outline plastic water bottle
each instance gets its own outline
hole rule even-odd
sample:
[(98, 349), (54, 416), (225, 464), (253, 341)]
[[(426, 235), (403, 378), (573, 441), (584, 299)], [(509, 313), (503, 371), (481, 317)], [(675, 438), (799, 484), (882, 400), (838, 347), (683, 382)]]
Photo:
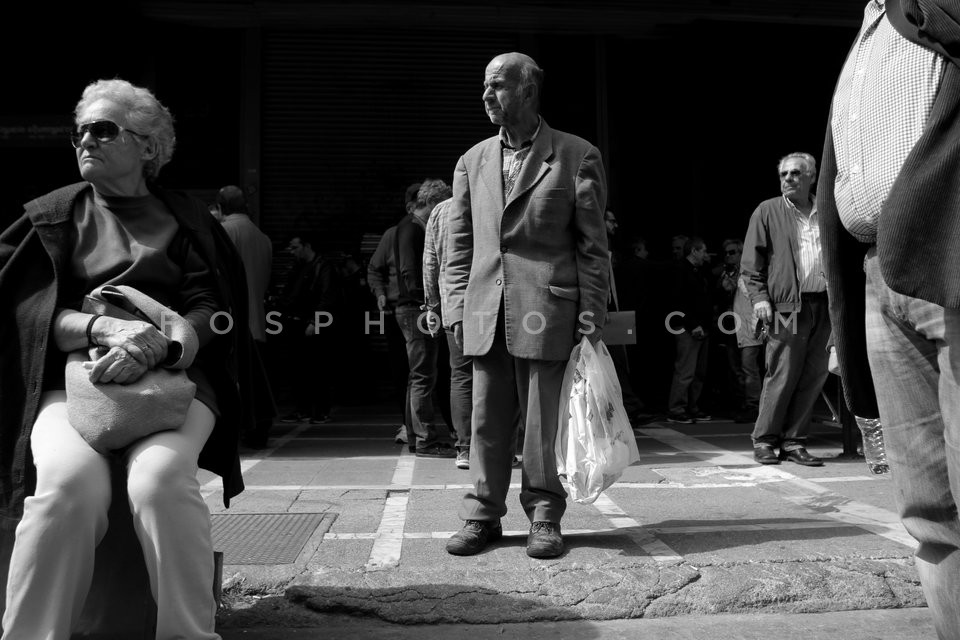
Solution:
[(863, 451), (868, 467), (873, 474), (882, 474), (890, 472), (886, 457), (881, 421), (877, 418), (871, 419), (856, 417), (856, 422), (862, 434)]

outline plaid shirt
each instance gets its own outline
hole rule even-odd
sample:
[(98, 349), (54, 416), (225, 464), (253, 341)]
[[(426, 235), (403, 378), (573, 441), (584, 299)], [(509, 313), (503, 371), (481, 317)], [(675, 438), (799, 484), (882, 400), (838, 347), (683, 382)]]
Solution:
[(842, 224), (859, 241), (871, 243), (876, 241), (877, 222), (883, 205), (904, 162), (923, 131), (943, 74), (944, 60), (939, 54), (906, 40), (893, 27), (887, 18), (883, 0), (870, 0), (865, 8), (863, 25), (840, 75), (833, 103), (831, 127), (836, 150), (837, 172), (835, 183), (835, 199)]
[(520, 144), (519, 148), (511, 147), (508, 143), (506, 133), (501, 126), (500, 136), (502, 155), (503, 194), (506, 201), (518, 177), (524, 161), (532, 148), (533, 143), (540, 131), (542, 119), (538, 119), (538, 127), (530, 139)]
[(446, 270), (447, 214), (452, 197), (437, 204), (431, 212), (426, 226), (423, 259), (423, 274), (425, 305), (426, 309), (439, 314), (444, 323), (445, 327), (449, 328), (446, 320), (449, 316), (444, 275)]

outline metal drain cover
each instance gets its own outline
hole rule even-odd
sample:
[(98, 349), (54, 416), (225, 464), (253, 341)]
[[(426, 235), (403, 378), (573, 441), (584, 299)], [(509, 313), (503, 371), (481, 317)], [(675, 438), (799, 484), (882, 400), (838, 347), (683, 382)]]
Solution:
[(331, 526), (336, 517), (335, 513), (283, 513), (279, 514), (220, 514), (211, 516), (214, 549), (224, 553), (224, 564), (230, 565), (277, 564), (289, 564), (294, 562), (306, 543), (318, 528), (322, 526), (325, 532)]

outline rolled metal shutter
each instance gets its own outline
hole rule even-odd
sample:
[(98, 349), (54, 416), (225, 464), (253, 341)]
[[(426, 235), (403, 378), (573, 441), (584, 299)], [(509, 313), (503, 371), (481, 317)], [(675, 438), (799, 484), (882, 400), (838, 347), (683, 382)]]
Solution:
[(400, 217), (404, 189), (409, 183), (429, 177), (451, 181), (457, 160), (471, 145), (497, 132), (483, 113), (481, 98), (484, 66), (495, 54), (517, 48), (510, 36), (454, 33), (412, 33), (407, 30), (327, 32), (265, 29), (263, 38), (261, 198), (263, 228), (277, 240), (300, 228), (319, 232), (326, 250), (357, 253), (364, 233), (380, 233)]

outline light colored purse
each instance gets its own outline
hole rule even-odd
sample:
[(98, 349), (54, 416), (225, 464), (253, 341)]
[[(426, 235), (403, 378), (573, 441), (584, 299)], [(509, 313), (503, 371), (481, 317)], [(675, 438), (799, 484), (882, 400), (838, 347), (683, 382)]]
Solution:
[(196, 386), (184, 372), (192, 363), (199, 347), (196, 333), (190, 323), (173, 311), (133, 287), (104, 285), (86, 297), (82, 310), (89, 313), (129, 320), (140, 320), (152, 324), (169, 338), (168, 357), (165, 363), (147, 372), (138, 380), (129, 384), (91, 382), (83, 363), (101, 357), (107, 350), (101, 346), (69, 353), (65, 373), (68, 420), (93, 449), (101, 453), (122, 449), (152, 433), (179, 428), (184, 423), (189, 406), (195, 396)]

